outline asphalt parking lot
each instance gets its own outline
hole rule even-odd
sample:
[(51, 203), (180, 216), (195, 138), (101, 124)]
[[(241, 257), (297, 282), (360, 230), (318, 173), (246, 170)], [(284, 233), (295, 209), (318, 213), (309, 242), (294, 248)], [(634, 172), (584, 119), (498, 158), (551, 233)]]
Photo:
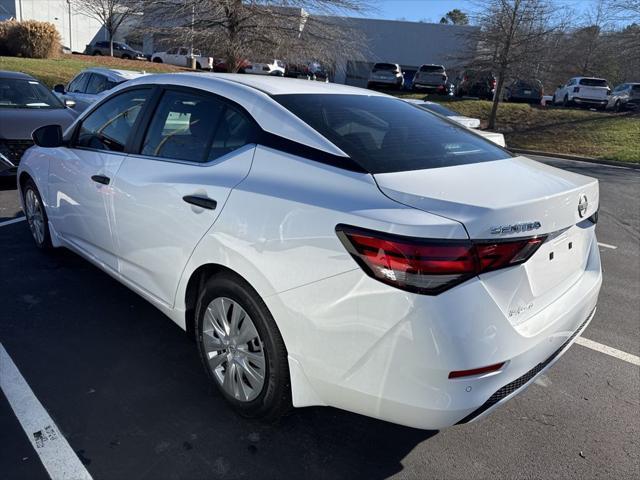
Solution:
[[(640, 367), (635, 363), (640, 353), (640, 170), (551, 159), (540, 160), (600, 179), (601, 205), (598, 233), (604, 270), (604, 283), (596, 316), (583, 336), (594, 342), (590, 347), (576, 343), (561, 360), (525, 392), (479, 422), (440, 431), (421, 431), (386, 423), (330, 408), (300, 409), (274, 426), (238, 418), (208, 384), (194, 344), (175, 324), (134, 293), (77, 256), (64, 250), (46, 256), (34, 247), (25, 221), (10, 222), (21, 214), (15, 192), (6, 181), (0, 187), (0, 341), (37, 398), (91, 476), (96, 479), (335, 478), (619, 478), (640, 478)], [(0, 478), (50, 478), (4, 394), (0, 393)]]

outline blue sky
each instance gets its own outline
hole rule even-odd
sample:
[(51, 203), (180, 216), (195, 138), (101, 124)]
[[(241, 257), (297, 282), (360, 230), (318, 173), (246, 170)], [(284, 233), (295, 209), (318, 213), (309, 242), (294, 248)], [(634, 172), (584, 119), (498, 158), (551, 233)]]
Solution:
[[(438, 22), (445, 13), (455, 8), (457, 8), (467, 13), (471, 12), (478, 7), (479, 2), (475, 1), (461, 0), (370, 0), (372, 4), (376, 6), (376, 11), (368, 12), (362, 16), (373, 18), (377, 18), (393, 20), (400, 19), (405, 19), (411, 21), (418, 21), (423, 20), (431, 22)], [(557, 4), (575, 10), (578, 15), (583, 14), (588, 8), (594, 0), (558, 0)]]

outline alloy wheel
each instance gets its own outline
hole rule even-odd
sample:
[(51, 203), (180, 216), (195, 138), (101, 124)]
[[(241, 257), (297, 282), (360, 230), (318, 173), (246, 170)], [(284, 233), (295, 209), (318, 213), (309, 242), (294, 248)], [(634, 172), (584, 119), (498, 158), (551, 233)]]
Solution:
[(25, 196), (26, 217), (32, 234), (34, 239), (38, 245), (44, 244), (45, 232), (44, 216), (41, 203), (37, 195), (33, 189), (27, 188)]
[(217, 297), (210, 302), (206, 309), (203, 321), (202, 339), (206, 359), (215, 379), (226, 393), (237, 400), (243, 402), (249, 402), (257, 398), (263, 390), (266, 374), (266, 363), (263, 343), (252, 320), (246, 311), (235, 301), (226, 297)]

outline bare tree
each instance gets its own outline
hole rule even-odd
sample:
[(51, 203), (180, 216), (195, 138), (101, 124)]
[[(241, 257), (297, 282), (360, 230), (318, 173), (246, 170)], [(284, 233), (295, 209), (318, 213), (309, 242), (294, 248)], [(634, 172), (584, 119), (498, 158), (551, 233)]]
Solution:
[(358, 39), (351, 37), (348, 23), (331, 16), (351, 12), (362, 12), (368, 5), (367, 1), (352, 0), (187, 0), (182, 2), (174, 0), (155, 0), (146, 2), (145, 23), (150, 31), (171, 32), (171, 37), (185, 41), (191, 36), (196, 44), (206, 46), (210, 52), (213, 48), (225, 61), (229, 72), (238, 72), (246, 59), (279, 58), (289, 61), (308, 59), (327, 62), (338, 57), (358, 43)]
[(114, 37), (124, 22), (133, 15), (140, 13), (142, 8), (142, 2), (135, 0), (72, 0), (76, 11), (96, 20), (102, 23), (109, 37), (110, 47), (110, 55), (113, 56), (113, 45)]
[(498, 107), (506, 79), (518, 72), (528, 71), (545, 53), (547, 46), (547, 40), (564, 26), (566, 19), (559, 17), (555, 6), (551, 0), (485, 0), (482, 4), (483, 8), (475, 17), (476, 23), (481, 28), (473, 36), (479, 45), (471, 62), (472, 67), (494, 72), (497, 78), (492, 108), (488, 123), (488, 128), (495, 128)]

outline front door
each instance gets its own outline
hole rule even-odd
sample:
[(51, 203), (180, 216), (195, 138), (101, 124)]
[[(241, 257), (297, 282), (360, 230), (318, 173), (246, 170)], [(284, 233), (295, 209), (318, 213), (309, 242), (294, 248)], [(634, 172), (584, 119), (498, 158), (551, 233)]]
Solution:
[(249, 171), (255, 148), (253, 143), (254, 125), (243, 111), (211, 94), (205, 92), (166, 89), (163, 94), (152, 117), (146, 134), (139, 147), (139, 153), (127, 156), (118, 173), (115, 184), (114, 215), (120, 274), (128, 280), (167, 305), (173, 305), (179, 280), (191, 254), (200, 240), (213, 225), (233, 188), (245, 178)]
[(70, 144), (55, 161), (51, 161), (49, 173), (49, 195), (51, 207), (50, 215), (57, 234), (70, 244), (109, 269), (116, 271), (117, 267), (112, 231), (113, 227), (112, 206), (114, 192), (113, 181), (126, 155), (124, 150), (137, 116), (150, 93), (149, 88), (127, 91), (112, 98), (100, 106), (83, 120)]

